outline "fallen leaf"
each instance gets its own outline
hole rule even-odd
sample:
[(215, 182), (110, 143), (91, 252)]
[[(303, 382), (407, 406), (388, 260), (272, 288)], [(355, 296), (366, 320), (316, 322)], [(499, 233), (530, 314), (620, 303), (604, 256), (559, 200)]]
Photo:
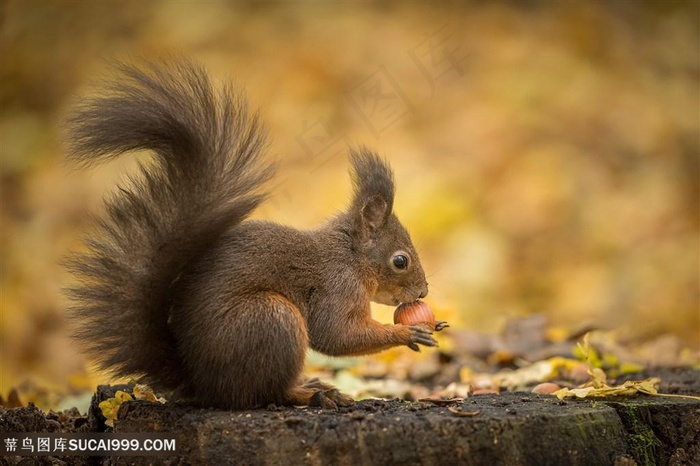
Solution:
[(658, 393), (657, 388), (660, 382), (659, 378), (655, 377), (639, 381), (626, 381), (623, 385), (611, 386), (603, 384), (601, 387), (591, 386), (592, 381), (582, 387), (572, 389), (564, 388), (553, 393), (560, 399), (569, 398), (599, 398), (623, 396), (628, 396), (640, 393), (655, 396), (660, 396), (677, 397), (691, 399), (700, 400), (700, 397), (696, 396)]
[(142, 384), (136, 384), (133, 389), (133, 395), (135, 399), (144, 400), (151, 402), (157, 402), (164, 403), (167, 401), (162, 397), (157, 397), (150, 387), (146, 385)]
[(114, 421), (117, 420), (117, 414), (121, 404), (126, 401), (133, 401), (133, 397), (129, 394), (121, 390), (115, 392), (115, 397), (104, 400), (98, 405), (102, 413), (106, 420), (105, 424), (111, 427), (114, 427)]
[(479, 410), (471, 411), (463, 411), (459, 408), (453, 407), (448, 407), (448, 410), (459, 417), (472, 417), (477, 415), (481, 412)]

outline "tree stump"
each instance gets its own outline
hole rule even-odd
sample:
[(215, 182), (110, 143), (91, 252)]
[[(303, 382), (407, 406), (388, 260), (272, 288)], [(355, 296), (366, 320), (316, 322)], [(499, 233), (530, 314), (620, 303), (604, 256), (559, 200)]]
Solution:
[[(555, 397), (522, 392), (475, 396), (453, 406), (439, 406), (425, 402), (366, 400), (337, 412), (310, 408), (285, 408), (236, 412), (215, 411), (179, 405), (162, 405), (144, 402), (127, 402), (120, 410), (116, 432), (140, 432), (163, 431), (177, 434), (177, 457), (163, 458), (166, 464), (199, 463), (203, 464), (386, 465), (475, 465), (496, 464), (519, 465), (576, 465), (689, 464), (690, 458), (700, 458), (700, 401), (641, 397), (616, 401), (560, 401)], [(128, 458), (129, 464), (147, 464), (152, 458), (143, 458), (143, 463), (130, 463), (136, 458)]]
[[(408, 465), (602, 465), (626, 466), (639, 465), (700, 465), (700, 400), (640, 395), (615, 399), (561, 401), (553, 396), (516, 392), (473, 396), (463, 401), (443, 402), (410, 402), (398, 400), (365, 400), (337, 411), (312, 408), (271, 407), (264, 409), (233, 412), (199, 408), (183, 404), (134, 401), (121, 404), (114, 431), (118, 433), (170, 433), (176, 438), (177, 450), (172, 456), (38, 457), (7, 456), (0, 458), (0, 464), (163, 465), (189, 464), (284, 465)], [(73, 409), (62, 413), (44, 413), (32, 406), (10, 409), (0, 408), (0, 432), (103, 432), (106, 428), (98, 404), (126, 386), (100, 386), (86, 418)], [(692, 369), (652, 372), (662, 378), (661, 391), (668, 393), (700, 394), (700, 372)], [(651, 376), (646, 373), (627, 377), (639, 379)]]

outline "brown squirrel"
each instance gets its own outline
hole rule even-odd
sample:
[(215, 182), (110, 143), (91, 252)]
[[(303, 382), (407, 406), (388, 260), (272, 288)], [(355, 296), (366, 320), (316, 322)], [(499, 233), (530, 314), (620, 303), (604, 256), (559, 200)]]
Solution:
[(78, 323), (77, 337), (101, 366), (120, 376), (137, 376), (157, 390), (171, 391), (175, 397), (218, 408), (243, 409), (274, 403), (331, 407), (353, 403), (351, 398), (316, 380), (304, 383), (301, 376), (308, 347), (331, 356), (362, 355), (405, 344), (418, 352), (418, 344), (436, 347), (432, 329), (422, 325), (388, 325), (371, 319), (370, 301), (394, 305), (424, 297), (429, 290), (420, 261), (407, 231), (393, 213), (394, 185), (391, 168), (366, 147), (351, 151), (354, 196), (348, 209), (316, 230), (302, 231), (270, 222), (244, 220), (265, 198), (262, 187), (272, 174), (271, 165), (261, 160), (266, 138), (258, 117), (248, 113), (246, 101), (237, 90), (215, 88), (199, 65), (181, 62), (169, 65), (121, 66), (122, 78), (112, 83), (102, 95), (83, 102), (69, 119), (71, 159), (86, 166), (134, 150), (151, 150), (156, 163), (140, 165), (140, 172), (106, 201), (106, 216), (98, 221), (99, 232), (87, 242), (88, 252), (71, 258), (69, 266), (78, 283), (68, 291), (73, 301), (70, 317)]

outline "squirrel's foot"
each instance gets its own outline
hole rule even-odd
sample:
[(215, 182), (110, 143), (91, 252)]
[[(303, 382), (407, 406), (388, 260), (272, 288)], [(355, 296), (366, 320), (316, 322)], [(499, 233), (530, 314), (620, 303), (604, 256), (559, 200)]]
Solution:
[(343, 394), (336, 389), (331, 389), (329, 390), (318, 390), (312, 395), (309, 401), (309, 406), (314, 407), (320, 407), (326, 409), (332, 409), (337, 410), (339, 406), (351, 406), (355, 401), (347, 395)]
[(305, 384), (295, 387), (289, 394), (287, 404), (294, 405), (304, 405), (336, 410), (340, 407), (351, 406), (355, 401), (349, 396), (342, 393), (330, 385), (321, 382), (317, 379), (311, 379)]
[(349, 396), (342, 393), (332, 385), (321, 381), (317, 378), (312, 378), (303, 382), (302, 385), (305, 388), (315, 389), (321, 391), (325, 397), (336, 403), (339, 406), (349, 406), (355, 403), (354, 399)]
[(414, 325), (407, 327), (411, 330), (410, 341), (406, 344), (409, 348), (417, 352), (420, 352), (419, 344), (432, 347), (437, 347), (438, 345), (437, 341), (432, 337), (433, 329), (425, 325)]

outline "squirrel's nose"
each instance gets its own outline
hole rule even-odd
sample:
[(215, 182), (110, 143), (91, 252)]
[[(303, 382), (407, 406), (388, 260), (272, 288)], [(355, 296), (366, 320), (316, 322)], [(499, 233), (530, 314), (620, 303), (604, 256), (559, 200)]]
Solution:
[(419, 299), (421, 299), (427, 296), (428, 294), (428, 290), (427, 283), (421, 291), (420, 296), (419, 294)]

